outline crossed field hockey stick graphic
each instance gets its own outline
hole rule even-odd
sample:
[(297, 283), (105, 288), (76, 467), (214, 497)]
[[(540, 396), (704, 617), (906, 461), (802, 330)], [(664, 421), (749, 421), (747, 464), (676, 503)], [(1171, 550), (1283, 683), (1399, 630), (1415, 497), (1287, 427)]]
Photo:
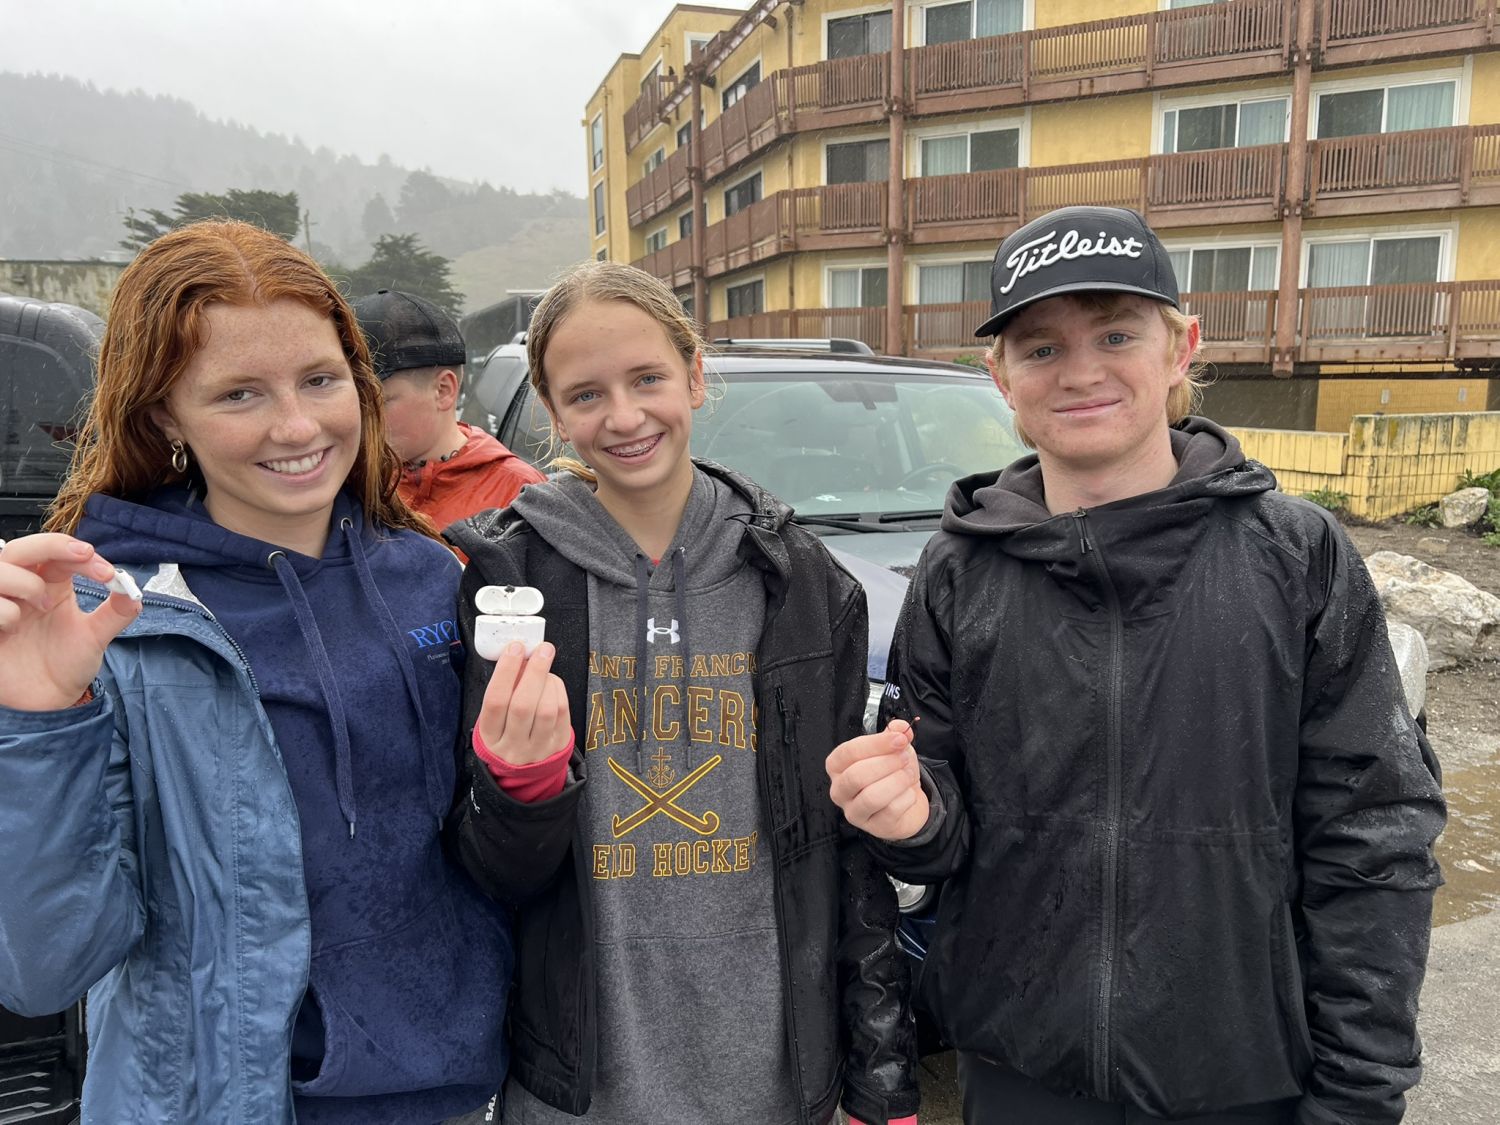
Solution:
[(720, 818), (716, 812), (710, 811), (700, 817), (686, 811), (677, 803), (679, 798), (722, 762), (722, 755), (715, 755), (663, 792), (658, 792), (618, 764), (614, 758), (608, 758), (610, 767), (615, 774), (648, 803), (627, 817), (613, 816), (612, 821), (612, 833), (618, 839), (639, 827), (659, 813), (703, 836), (712, 835), (720, 827)]

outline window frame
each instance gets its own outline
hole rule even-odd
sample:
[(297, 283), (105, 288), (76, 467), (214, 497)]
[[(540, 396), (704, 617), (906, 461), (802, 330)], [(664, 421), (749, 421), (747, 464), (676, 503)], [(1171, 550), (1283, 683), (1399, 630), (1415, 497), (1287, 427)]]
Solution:
[[(1449, 82), (1455, 83), (1452, 127), (1467, 125), (1470, 119), (1470, 99), (1472, 83), (1472, 56), (1466, 56), (1461, 66), (1440, 68), (1431, 71), (1402, 73), (1381, 78), (1345, 78), (1319, 82), (1314, 80), (1309, 94), (1310, 100), (1307, 125), (1307, 141), (1317, 140), (1322, 95), (1352, 93), (1373, 90), (1387, 91), (1397, 87)], [(1389, 98), (1382, 98), (1382, 129), (1388, 117)]]
[[(970, 137), (975, 133), (996, 132), (1013, 129), (1017, 132), (1017, 168), (1029, 167), (1031, 114), (1029, 107), (1024, 111), (999, 118), (978, 120), (955, 125), (946, 123), (908, 130), (905, 159), (905, 176), (909, 179), (922, 179), (922, 145), (924, 141), (951, 138), (959, 136)], [(972, 161), (972, 141), (970, 141), (967, 159)]]
[[(826, 309), (839, 308), (880, 308), (889, 303), (890, 281), (887, 261), (871, 259), (867, 261), (858, 261), (823, 263), (823, 294), (822, 307)], [(839, 272), (847, 272), (856, 271), (860, 273), (860, 288), (863, 295), (863, 274), (870, 270), (886, 271), (887, 303), (879, 305), (834, 306), (832, 302), (833, 274)]]
[[(744, 210), (765, 198), (763, 168), (758, 168), (753, 172), (744, 176), (734, 183), (725, 186), (720, 197), (722, 213), (721, 219), (725, 219)], [(756, 198), (732, 211), (728, 207), (728, 199), (729, 193), (751, 182), (753, 180), (759, 180), (759, 185), (756, 192)]]
[[(668, 225), (663, 225), (648, 233), (644, 239), (645, 253), (649, 255), (663, 250), (668, 246), (670, 237)], [(659, 244), (653, 247), (651, 242), (659, 237)]]
[[(863, 133), (831, 137), (825, 136), (820, 140), (822, 172), (822, 186), (830, 186), (828, 170), (829, 149), (835, 146), (884, 142), (889, 143), (890, 135), (888, 131), (881, 133)], [(888, 178), (881, 181), (852, 181), (855, 182), (888, 182)], [(889, 151), (887, 151), (887, 170), (889, 166)]]
[[(1240, 94), (1209, 94), (1181, 97), (1159, 94), (1155, 99), (1153, 122), (1152, 153), (1162, 155), (1176, 154), (1179, 150), (1175, 148), (1171, 154), (1166, 149), (1166, 114), (1232, 104), (1237, 107), (1236, 128), (1236, 141), (1239, 133), (1239, 107), (1248, 103), (1285, 99), (1287, 104), (1282, 141), (1273, 143), (1288, 143), (1290, 139), (1292, 90), (1286, 89), (1268, 92), (1246, 91)], [(1212, 149), (1188, 151), (1224, 151)]]
[[(1191, 279), (1191, 254), (1200, 251), (1210, 251), (1246, 249), (1251, 251), (1252, 258), (1251, 267), (1253, 271), (1253, 258), (1256, 251), (1269, 249), (1275, 251), (1276, 272), (1278, 279), (1280, 275), (1282, 243), (1279, 239), (1267, 236), (1255, 237), (1225, 235), (1216, 237), (1164, 241), (1163, 245), (1169, 255), (1186, 251), (1189, 255), (1189, 283)], [(1182, 279), (1178, 279), (1180, 291), (1184, 293), (1193, 292), (1189, 284), (1184, 284)], [(1278, 288), (1273, 284), (1272, 289)]]
[[(605, 161), (605, 135), (604, 114), (601, 110), (590, 122), (591, 167), (590, 172), (596, 172), (603, 168)], [(595, 142), (594, 133), (597, 129), (597, 148), (593, 147)]]
[[(1434, 283), (1442, 283), (1455, 280), (1458, 225), (1452, 222), (1437, 224), (1418, 224), (1399, 228), (1381, 227), (1365, 227), (1323, 231), (1305, 234), (1300, 252), (1298, 289), (1303, 290), (1309, 288), (1308, 279), (1310, 268), (1311, 250), (1314, 245), (1366, 240), (1370, 242), (1438, 237), (1440, 241), (1437, 276)], [(1369, 286), (1367, 267), (1365, 286)], [(1373, 244), (1369, 261), (1373, 262)]]
[[(908, 258), (908, 266), (907, 279), (909, 283), (905, 291), (912, 294), (912, 305), (921, 305), (920, 292), (921, 269), (925, 268), (957, 265), (982, 264), (987, 272), (993, 267), (993, 255), (986, 256), (979, 252), (972, 252), (967, 254), (953, 253), (927, 257), (914, 261)], [(991, 293), (987, 291), (981, 299), (989, 299)]]
[[(725, 309), (725, 319), (731, 319), (735, 316), (751, 316), (766, 312), (766, 276), (764, 272), (759, 272), (733, 284), (725, 284), (722, 289)], [(743, 289), (752, 285), (760, 285), (760, 308), (751, 313), (740, 313), (736, 314), (729, 311), (729, 294), (731, 290)]]
[[(928, 8), (945, 6), (965, 0), (930, 0), (924, 3), (908, 6), (906, 43), (908, 47), (918, 47), (929, 46), (926, 36), (927, 21), (926, 12)], [(1017, 34), (1036, 28), (1035, 13), (1035, 0), (1022, 0), (1021, 31), (1008, 34)], [(977, 3), (971, 9), (969, 42), (974, 39), (977, 25)]]
[(835, 21), (865, 17), (875, 14), (891, 14), (891, 4), (888, 3), (824, 12), (822, 18), (822, 35), (820, 59), (824, 61), (830, 61), (829, 50), (830, 31), (828, 26)]
[[(745, 97), (751, 89), (767, 79), (762, 63), (762, 56), (758, 56), (742, 68), (733, 80), (723, 83), (720, 96), (721, 105), (720, 112), (725, 112)], [(737, 87), (743, 78), (749, 74), (751, 70), (757, 70), (757, 79), (754, 85), (745, 89), (731, 102), (725, 102), (731, 91)]]
[(601, 179), (593, 185), (594, 231), (595, 238), (605, 235), (608, 229), (607, 218), (607, 199), (606, 180)]

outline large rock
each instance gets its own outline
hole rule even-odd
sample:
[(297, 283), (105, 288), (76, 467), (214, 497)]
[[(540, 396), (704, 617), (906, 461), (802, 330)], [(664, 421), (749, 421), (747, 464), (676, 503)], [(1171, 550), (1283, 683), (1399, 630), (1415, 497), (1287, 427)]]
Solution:
[(1442, 525), (1446, 528), (1457, 528), (1473, 526), (1486, 514), (1491, 497), (1490, 491), (1481, 487), (1473, 487), (1459, 490), (1444, 497), (1439, 501), (1439, 508)]
[(1412, 557), (1389, 551), (1378, 551), (1365, 560), (1389, 618), (1414, 628), (1425, 638), (1431, 659), (1431, 671), (1454, 666), (1459, 661), (1479, 654), (1500, 625), (1500, 598), (1479, 589), (1457, 574), (1440, 570)]

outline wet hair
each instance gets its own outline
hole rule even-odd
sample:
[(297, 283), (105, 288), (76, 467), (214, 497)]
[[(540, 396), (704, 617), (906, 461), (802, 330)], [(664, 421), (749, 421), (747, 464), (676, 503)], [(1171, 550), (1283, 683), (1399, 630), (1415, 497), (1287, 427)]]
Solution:
[[(1201, 343), (1190, 358), (1184, 380), (1169, 391), (1166, 403), (1167, 425), (1175, 425), (1195, 411), (1201, 402), (1203, 387), (1207, 384), (1203, 374), (1207, 362), (1202, 358)], [(1109, 292), (1087, 292), (1065, 295), (1090, 313), (1105, 316), (1116, 313), (1134, 295)], [(1175, 356), (1188, 334), (1192, 318), (1166, 302), (1155, 301), (1169, 336), (1168, 357)], [(993, 363), (993, 369), (1002, 382), (1008, 382), (1004, 358), (1003, 333), (996, 336), (989, 354)], [(1018, 439), (1029, 448), (1036, 447), (1016, 417), (1011, 421)]]
[(191, 464), (186, 475), (172, 469), (170, 443), (151, 416), (153, 407), (164, 402), (208, 337), (206, 311), (216, 304), (260, 308), (282, 299), (294, 300), (332, 321), (353, 375), (361, 416), (361, 436), (356, 458), (344, 483), (360, 504), (367, 519), (390, 528), (408, 528), (435, 535), (429, 521), (412, 511), (395, 492), (401, 465), (386, 441), (381, 389), (365, 341), (347, 301), (314, 260), (279, 237), (249, 223), (207, 219), (168, 233), (150, 243), (121, 274), (113, 295), (98, 360), (96, 388), (78, 436), (70, 470), (45, 523), (50, 531), (74, 532), (82, 518), (86, 500), (95, 493), (136, 500), (163, 485), (191, 478), (198, 468)]
[[(553, 333), (575, 308), (590, 301), (625, 301), (640, 309), (660, 325), (670, 344), (692, 372), (695, 358), (707, 347), (693, 319), (685, 311), (675, 294), (660, 279), (635, 267), (612, 261), (586, 261), (571, 268), (550, 288), (537, 305), (528, 324), (526, 342), (530, 382), (537, 393), (549, 406), (553, 406), (544, 358)], [(573, 458), (555, 456), (549, 464), (594, 483), (597, 478), (588, 466)], [(554, 424), (552, 428), (554, 445), (559, 441)]]

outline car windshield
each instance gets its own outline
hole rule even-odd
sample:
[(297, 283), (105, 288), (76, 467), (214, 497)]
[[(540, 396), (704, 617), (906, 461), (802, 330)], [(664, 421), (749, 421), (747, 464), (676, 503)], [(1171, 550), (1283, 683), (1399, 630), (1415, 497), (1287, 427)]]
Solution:
[(1002, 467), (1027, 451), (1014, 436), (1009, 409), (988, 378), (931, 371), (838, 371), (823, 372), (723, 373), (722, 395), (696, 414), (692, 443), (694, 454), (740, 470), (793, 506), (801, 517), (889, 518), (941, 511), (950, 482), (975, 472)]

